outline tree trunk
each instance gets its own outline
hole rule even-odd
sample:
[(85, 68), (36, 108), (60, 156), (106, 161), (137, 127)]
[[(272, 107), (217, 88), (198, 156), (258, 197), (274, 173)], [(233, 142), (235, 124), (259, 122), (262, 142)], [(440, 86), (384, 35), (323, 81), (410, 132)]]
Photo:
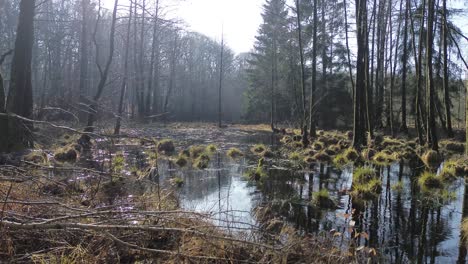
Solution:
[(311, 92), (309, 113), (310, 117), (310, 137), (316, 137), (315, 118), (315, 111), (316, 107), (315, 102), (315, 95), (317, 88), (317, 54), (318, 40), (317, 35), (318, 13), (318, 0), (314, 0), (313, 13), (313, 38), (312, 61), (312, 79)]
[[(79, 100), (86, 105), (86, 101), (85, 99), (88, 94), (87, 88), (88, 64), (88, 24), (87, 26), (90, 0), (82, 0), (82, 14), (80, 48), (80, 69), (79, 92)], [(84, 117), (86, 111), (82, 111), (79, 115)]]
[[(104, 90), (107, 80), (110, 69), (113, 59), (115, 44), (114, 42), (115, 38), (115, 32), (117, 12), (118, 4), (118, 0), (115, 0), (110, 31), (110, 42), (109, 53), (105, 67), (104, 71), (100, 71), (101, 74), (99, 83), (97, 89), (97, 91), (90, 106), (90, 112), (89, 110), (87, 125), (84, 132), (90, 133), (94, 132), (94, 124), (98, 111), (98, 104)], [(86, 147), (90, 145), (90, 137), (88, 134), (84, 134), (79, 140), (82, 145)], [(99, 23), (99, 16), (98, 19), (96, 23)], [(98, 63), (98, 69), (100, 66)]]
[(357, 38), (358, 49), (357, 62), (356, 89), (354, 95), (354, 119), (353, 148), (360, 149), (365, 143), (365, 120), (364, 116), (365, 110), (365, 105), (364, 94), (367, 89), (367, 84), (368, 72), (366, 71), (368, 63), (367, 52), (368, 48), (367, 19), (367, 0), (358, 0), (356, 3), (356, 16)]
[(119, 102), (118, 110), (118, 114), (114, 131), (115, 136), (116, 135), (120, 134), (121, 121), (122, 117), (123, 109), (123, 104), (127, 87), (128, 79), (129, 47), (130, 43), (131, 23), (133, 15), (133, 3), (131, 0), (130, 4), (129, 13), (129, 20), (127, 26), (127, 32), (125, 45), (124, 70), (124, 74), (121, 87)]
[[(12, 62), (10, 78), (10, 87), (6, 103), (6, 112), (15, 114), (27, 118), (32, 118), (33, 112), (33, 99), (31, 70), (32, 50), (34, 39), (34, 24), (35, 0), (22, 0), (20, 3), (20, 10), (14, 52)], [(1, 120), (6, 124), (1, 126), (2, 131), (0, 133), (3, 139), (7, 142), (4, 146), (0, 146), (0, 152), (5, 151), (11, 151), (17, 149), (33, 147), (33, 141), (30, 132), (32, 128), (32, 124), (20, 120), (15, 118), (7, 118)]]
[(223, 68), (224, 46), (224, 32), (222, 35), (220, 61), (220, 71), (219, 76), (218, 103), (218, 127), (221, 128), (222, 126), (222, 92), (223, 78), (223, 74), (224, 66)]
[[(151, 52), (150, 66), (149, 73), (150, 75), (148, 81), (148, 95), (146, 99), (146, 108), (149, 114), (157, 114), (157, 100), (158, 92), (159, 80), (156, 80), (154, 88), (153, 83), (155, 77), (154, 70), (156, 67), (156, 72), (159, 72), (159, 58), (160, 54), (159, 35), (158, 29), (159, 31), (159, 0), (156, 0), (155, 15), (153, 27), (153, 36)], [(160, 73), (156, 74), (156, 79), (159, 79), (159, 74)]]
[(447, 12), (447, 8), (446, 4), (447, 0), (443, 0), (443, 15), (442, 19), (443, 29), (443, 68), (443, 83), (444, 95), (446, 123), (447, 133), (450, 138), (454, 137), (452, 125), (451, 112), (451, 103), (449, 89), (449, 83), (448, 60), (448, 37)]
[(432, 149), (438, 151), (438, 141), (436, 128), (435, 115), (435, 96), (433, 74), (433, 65), (432, 61), (433, 47), (433, 36), (434, 9), (434, 0), (428, 0), (428, 8), (427, 31), (427, 35), (426, 44), (427, 48), (426, 57), (426, 72), (427, 94), (427, 126), (428, 126), (427, 130), (428, 146)]
[(403, 45), (402, 64), (402, 76), (401, 97), (401, 101), (402, 106), (401, 111), (401, 122), (400, 131), (406, 134), (408, 133), (407, 120), (406, 94), (407, 76), (407, 70), (408, 48), (408, 19), (410, 8), (410, 0), (400, 0), (402, 1), (406, 1), (405, 13), (404, 22)]
[[(309, 142), (307, 132), (308, 134), (307, 121), (306, 98), (305, 86), (306, 86), (305, 68), (304, 61), (304, 55), (302, 35), (301, 13), (299, 0), (296, 0), (297, 23), (297, 27), (299, 47), (300, 58), (301, 68), (301, 89), (302, 109), (302, 113), (301, 128), (303, 133), (302, 136), (302, 140), (304, 147), (308, 146)], [(313, 94), (311, 91), (310, 99), (312, 102)], [(313, 81), (312, 85), (315, 85)], [(315, 41), (314, 46), (315, 48)], [(315, 58), (315, 56), (312, 57)], [(312, 125), (311, 128), (312, 131)]]

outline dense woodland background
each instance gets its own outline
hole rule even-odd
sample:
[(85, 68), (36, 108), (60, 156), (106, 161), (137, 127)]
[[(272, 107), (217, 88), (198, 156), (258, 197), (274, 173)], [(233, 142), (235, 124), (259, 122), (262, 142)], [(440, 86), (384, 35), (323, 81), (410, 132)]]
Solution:
[(0, 52), (3, 56), (1, 70), (3, 79), (0, 99), (3, 110), (31, 119), (52, 121), (71, 120), (87, 123), (87, 132), (93, 130), (95, 120), (134, 120), (146, 123), (152, 121), (185, 121), (270, 122), (273, 129), (279, 124), (290, 124), (314, 135), (316, 126), (327, 129), (354, 127), (358, 135), (381, 128), (392, 134), (416, 128), (420, 142), (430, 141), (439, 127), (451, 138), (454, 128), (460, 127), (464, 119), (464, 78), (467, 67), (461, 48), (468, 39), (452, 19), (466, 11), (449, 8), (446, 0), (376, 0), (370, 1), (266, 0), (263, 9), (263, 22), (258, 31), (255, 45), (250, 53), (236, 55), (224, 42), (220, 43), (201, 34), (185, 30), (183, 20), (169, 19), (169, 1), (155, 0), (115, 1), (113, 10), (105, 9), (100, 1), (88, 0), (76, 1), (64, 0), (31, 1), (3, 0), (0, 4)]

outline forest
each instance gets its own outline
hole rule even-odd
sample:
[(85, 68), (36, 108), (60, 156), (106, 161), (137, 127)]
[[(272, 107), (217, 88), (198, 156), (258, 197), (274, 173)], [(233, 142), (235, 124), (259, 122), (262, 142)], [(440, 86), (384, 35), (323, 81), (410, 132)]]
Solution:
[(259, 26), (250, 50), (242, 53), (230, 47), (230, 27), (219, 24), (220, 32), (216, 38), (192, 29), (184, 16), (177, 12), (184, 1), (158, 0), (0, 0), (0, 263), (468, 263), (468, 60), (467, 1), (457, 0), (259, 0)]

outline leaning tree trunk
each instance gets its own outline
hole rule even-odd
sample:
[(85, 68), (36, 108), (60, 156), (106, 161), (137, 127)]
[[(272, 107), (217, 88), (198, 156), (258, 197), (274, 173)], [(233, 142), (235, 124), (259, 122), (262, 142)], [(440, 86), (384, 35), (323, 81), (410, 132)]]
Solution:
[[(32, 50), (34, 35), (34, 24), (35, 0), (22, 0), (20, 3), (20, 11), (16, 36), (15, 47), (12, 62), (10, 78), (10, 87), (7, 99), (5, 112), (15, 114), (27, 118), (32, 118), (33, 112), (33, 99), (31, 73)], [(6, 123), (0, 127), (0, 136), (2, 140), (7, 142), (4, 146), (0, 146), (0, 152), (32, 147), (33, 143), (32, 136), (30, 132), (32, 128), (32, 124), (19, 119), (15, 117), (8, 117), (2, 116), (2, 122)]]
[[(91, 137), (90, 139), (89, 133), (91, 133), (95, 131), (94, 125), (98, 111), (98, 104), (104, 90), (107, 80), (110, 69), (113, 59), (115, 45), (114, 41), (115, 37), (115, 32), (117, 12), (118, 4), (118, 0), (115, 0), (114, 5), (111, 27), (110, 32), (110, 42), (109, 53), (105, 67), (103, 71), (99, 70), (101, 74), (99, 83), (97, 89), (97, 91), (89, 108), (90, 108), (87, 124), (85, 132), (89, 134), (85, 134), (80, 138), (80, 142), (84, 147), (89, 146)], [(101, 69), (100, 65), (98, 63), (98, 68)], [(99, 23), (99, 16), (97, 22), (95, 23)]]

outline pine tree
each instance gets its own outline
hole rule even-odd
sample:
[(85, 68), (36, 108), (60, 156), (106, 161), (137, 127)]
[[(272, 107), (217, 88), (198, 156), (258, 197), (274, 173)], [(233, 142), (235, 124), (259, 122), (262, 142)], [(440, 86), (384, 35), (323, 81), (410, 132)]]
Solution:
[(252, 92), (258, 95), (269, 94), (269, 103), (263, 102), (263, 104), (257, 106), (259, 111), (267, 111), (266, 106), (269, 104), (270, 120), (271, 126), (274, 131), (276, 120), (276, 95), (280, 89), (279, 84), (282, 78), (280, 71), (280, 65), (286, 61), (283, 57), (287, 54), (288, 18), (288, 13), (284, 0), (267, 0), (263, 7), (264, 11), (262, 15), (263, 20), (263, 24), (261, 24), (252, 55), (252, 60), (249, 61), (251, 68), (249, 76), (250, 78)]

